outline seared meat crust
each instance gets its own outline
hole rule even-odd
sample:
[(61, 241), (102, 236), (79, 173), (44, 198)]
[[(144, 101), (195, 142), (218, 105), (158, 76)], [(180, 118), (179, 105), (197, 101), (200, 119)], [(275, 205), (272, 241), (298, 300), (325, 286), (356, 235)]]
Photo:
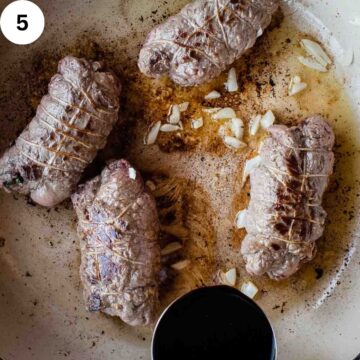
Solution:
[(44, 96), (38, 108), (35, 116), (16, 141), (15, 145), (5, 152), (0, 161), (0, 186), (8, 190), (30, 195), (35, 202), (45, 206), (54, 206), (70, 196), (74, 190), (85, 168), (92, 162), (98, 151), (104, 147), (108, 136), (118, 119), (120, 88), (119, 82), (115, 75), (109, 72), (102, 72), (102, 63), (89, 61), (69, 56), (59, 61), (58, 72), (50, 81), (48, 95)]
[(270, 135), (264, 142), (260, 152), (262, 164), (250, 174), (251, 190), (251, 199), (246, 216), (246, 225), (247, 235), (243, 241), (241, 251), (246, 263), (246, 269), (250, 274), (259, 275), (266, 273), (273, 279), (280, 280), (288, 277), (295, 273), (303, 263), (312, 260), (316, 252), (316, 242), (323, 234), (326, 217), (326, 213), (322, 206), (323, 195), (328, 185), (330, 176), (333, 172), (334, 156), (332, 150), (335, 140), (333, 131), (329, 124), (320, 116), (313, 116), (305, 120), (297, 126), (288, 128), (282, 125), (275, 125), (270, 128)]
[(158, 278), (160, 270), (160, 248), (158, 243), (159, 223), (155, 201), (145, 188), (138, 171), (134, 180), (134, 170), (128, 162), (124, 160), (111, 162), (104, 170), (101, 175), (79, 187), (78, 192), (71, 197), (78, 216), (78, 230), (81, 246), (81, 266), (80, 273), (84, 288), (84, 296), (87, 308), (91, 311), (102, 311), (113, 316), (118, 316), (125, 322), (131, 325), (148, 325), (154, 321), (158, 307)]
[(270, 24), (273, 14), (279, 6), (279, 0), (197, 0), (187, 5), (176, 15), (171, 17), (165, 22), (154, 28), (148, 35), (139, 56), (138, 64), (141, 71), (151, 77), (158, 77), (167, 73), (173, 81), (183, 86), (191, 86), (201, 84), (216, 77), (231, 64), (255, 44), (257, 37), (261, 36), (266, 27)]

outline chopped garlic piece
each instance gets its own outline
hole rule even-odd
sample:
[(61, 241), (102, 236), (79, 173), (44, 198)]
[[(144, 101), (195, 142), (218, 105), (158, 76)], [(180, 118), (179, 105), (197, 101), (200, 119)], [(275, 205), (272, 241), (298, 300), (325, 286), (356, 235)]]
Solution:
[(204, 123), (202, 117), (200, 117), (200, 118), (192, 120), (191, 123), (191, 127), (194, 129), (198, 129), (202, 127)]
[(160, 129), (161, 132), (172, 132), (181, 130), (181, 126), (177, 125), (169, 124), (165, 124), (161, 126)]
[(136, 170), (134, 168), (130, 167), (128, 170), (129, 176), (130, 179), (135, 180), (136, 178)]
[(212, 114), (217, 112), (221, 110), (221, 108), (203, 108), (202, 111), (208, 114)]
[(272, 111), (270, 110), (268, 111), (267, 111), (265, 115), (261, 118), (261, 124), (262, 128), (266, 130), (267, 129), (274, 124), (275, 120), (275, 117)]
[(217, 91), (213, 91), (209, 93), (204, 97), (205, 100), (209, 100), (216, 99), (221, 97), (221, 94)]
[(321, 65), (326, 68), (326, 66), (331, 64), (332, 62), (330, 58), (319, 44), (311, 40), (307, 39), (302, 39), (300, 42), (301, 45), (309, 55), (313, 58)]
[(302, 56), (298, 56), (298, 58), (299, 62), (303, 64), (305, 66), (317, 71), (322, 72), (326, 72), (328, 71), (327, 68), (322, 65), (315, 60), (311, 58), (308, 57), (306, 58)]
[(236, 216), (235, 223), (237, 229), (242, 229), (246, 227), (246, 218), (247, 210), (242, 210), (238, 212)]
[(307, 89), (307, 84), (302, 82), (296, 82), (292, 79), (289, 86), (289, 93), (288, 91), (289, 96), (293, 96), (299, 93), (305, 89), (306, 87)]
[(224, 138), (225, 136), (230, 134), (229, 128), (227, 123), (226, 125), (221, 125), (218, 130), (218, 133), (221, 138)]
[(168, 116), (168, 118), (167, 119), (170, 124), (178, 124), (181, 118), (181, 114), (180, 109), (178, 105), (171, 105), (169, 109)]
[(248, 145), (235, 137), (229, 136), (224, 136), (224, 142), (228, 147), (236, 149), (239, 149), (247, 146)]
[(230, 127), (233, 134), (236, 138), (241, 140), (243, 138), (244, 132), (244, 125), (243, 121), (239, 118), (232, 118)]
[(145, 145), (151, 145), (155, 143), (159, 132), (160, 131), (161, 123), (159, 120), (158, 122), (154, 123), (149, 129), (148, 133), (144, 140)]
[(291, 79), (291, 83), (292, 82), (295, 84), (301, 83), (301, 77), (297, 75), (295, 76)]
[(185, 269), (188, 265), (189, 267), (190, 261), (191, 260), (185, 259), (187, 260), (183, 260), (171, 265), (172, 268), (179, 271)]
[(247, 296), (252, 299), (254, 299), (257, 294), (259, 290), (258, 289), (254, 283), (250, 281), (247, 281), (242, 284), (240, 291)]
[(220, 110), (212, 116), (214, 120), (218, 120), (227, 119), (236, 118), (236, 114), (234, 110), (231, 108), (227, 107)]
[(262, 116), (260, 115), (258, 115), (254, 117), (250, 120), (249, 131), (250, 129), (250, 135), (255, 136), (260, 126), (260, 122), (262, 118)]
[(257, 156), (247, 161), (246, 161), (244, 169), (243, 178), (243, 182), (245, 182), (248, 176), (261, 164), (262, 160), (260, 155)]
[(226, 283), (231, 286), (235, 286), (237, 277), (236, 270), (237, 269), (233, 268), (229, 270), (223, 276)]
[(161, 251), (161, 255), (163, 256), (171, 254), (181, 249), (182, 248), (182, 244), (178, 242), (172, 242), (165, 246)]
[(238, 84), (236, 70), (235, 68), (231, 68), (228, 74), (228, 78), (226, 83), (225, 84), (225, 88), (230, 92), (235, 92), (239, 90)]

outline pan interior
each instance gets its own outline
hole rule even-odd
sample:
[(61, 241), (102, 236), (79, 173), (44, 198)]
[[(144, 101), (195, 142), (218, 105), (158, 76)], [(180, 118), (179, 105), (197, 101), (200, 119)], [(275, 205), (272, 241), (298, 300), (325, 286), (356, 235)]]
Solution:
[[(161, 298), (163, 307), (180, 295), (196, 287), (219, 283), (218, 271), (236, 267), (238, 272), (238, 285), (250, 279), (260, 288), (258, 302), (273, 322), (278, 340), (280, 359), (328, 359), (329, 349), (333, 349), (335, 358), (351, 358), (356, 352), (356, 336), (360, 331), (360, 321), (355, 321), (356, 300), (359, 291), (355, 289), (359, 276), (359, 257), (357, 253), (359, 194), (359, 134), (358, 123), (359, 105), (356, 101), (359, 81), (355, 74), (359, 67), (357, 60), (350, 66), (341, 66), (348, 61), (351, 43), (341, 38), (341, 33), (331, 32), (317, 17), (317, 2), (286, 2), (270, 28), (247, 55), (236, 62), (241, 90), (237, 95), (227, 95), (218, 100), (205, 102), (204, 95), (215, 89), (224, 93), (225, 73), (212, 82), (197, 88), (181, 89), (165, 79), (149, 81), (136, 70), (136, 57), (145, 35), (152, 26), (180, 9), (187, 1), (122, 1), (118, 0), (78, 2), (63, 0), (48, 2), (42, 0), (37, 2), (44, 10), (47, 21), (46, 31), (40, 40), (31, 46), (17, 47), (0, 38), (1, 87), (0, 92), (0, 153), (12, 142), (32, 117), (60, 58), (66, 54), (106, 60), (123, 81), (123, 91), (121, 117), (123, 121), (113, 133), (106, 148), (87, 171), (85, 179), (97, 174), (107, 159), (124, 156), (143, 172), (145, 179), (156, 183), (155, 194), (162, 224), (161, 246), (172, 241), (181, 241), (185, 245), (179, 256), (166, 259), (167, 265), (182, 259), (190, 259), (190, 266), (172, 277), (162, 290)], [(149, 359), (151, 330), (130, 328), (117, 319), (100, 314), (89, 314), (84, 310), (81, 285), (78, 271), (80, 259), (75, 215), (69, 201), (51, 210), (36, 206), (21, 196), (1, 193), (0, 198), (0, 312), (0, 357), (7, 359), (99, 359)], [(265, 278), (252, 278), (245, 272), (239, 249), (244, 233), (233, 229), (236, 212), (247, 207), (249, 187), (242, 187), (242, 170), (246, 159), (255, 155), (259, 139), (244, 138), (249, 145), (245, 150), (238, 152), (226, 148), (218, 136), (219, 125), (205, 116), (205, 126), (197, 132), (191, 129), (191, 120), (202, 116), (202, 107), (223, 107), (234, 106), (247, 126), (252, 116), (273, 109), (278, 123), (292, 125), (310, 114), (321, 113), (331, 121), (336, 135), (336, 170), (324, 203), (330, 217), (324, 236), (320, 241), (317, 258), (288, 280), (280, 283)], [(316, 38), (325, 44), (336, 60), (334, 69), (325, 74), (319, 74), (302, 66), (295, 58), (303, 53), (298, 41), (303, 37)], [(190, 108), (183, 115), (184, 130), (179, 134), (160, 134), (157, 146), (144, 146), (143, 140), (149, 126), (155, 121), (165, 121), (169, 105), (190, 102)], [(308, 89), (296, 97), (287, 96), (289, 80), (299, 74), (308, 85)], [(324, 12), (324, 19), (330, 21), (331, 16)], [(349, 346), (335, 346), (341, 342)]]

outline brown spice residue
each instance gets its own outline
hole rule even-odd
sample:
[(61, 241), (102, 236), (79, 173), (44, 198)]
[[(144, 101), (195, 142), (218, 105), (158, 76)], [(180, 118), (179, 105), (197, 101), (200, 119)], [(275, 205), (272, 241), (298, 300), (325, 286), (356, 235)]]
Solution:
[[(211, 211), (205, 195), (201, 189), (190, 181), (179, 178), (171, 178), (162, 174), (147, 174), (146, 178), (151, 180), (156, 186), (153, 193), (157, 202), (162, 231), (159, 240), (161, 248), (173, 242), (182, 244), (182, 249), (162, 257), (162, 276), (161, 296), (163, 307), (179, 296), (195, 288), (212, 284), (212, 276), (215, 271), (214, 240), (214, 232), (210, 223)], [(190, 265), (181, 271), (172, 270), (171, 265), (186, 259), (190, 261)]]

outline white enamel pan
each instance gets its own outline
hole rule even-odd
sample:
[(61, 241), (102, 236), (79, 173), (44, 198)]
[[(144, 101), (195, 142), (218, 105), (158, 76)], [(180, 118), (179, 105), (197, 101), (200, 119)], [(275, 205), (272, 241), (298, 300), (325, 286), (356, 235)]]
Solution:
[[(0, 192), (0, 360), (100, 360), (150, 360), (151, 330), (130, 328), (118, 320), (99, 314), (88, 314), (84, 308), (79, 274), (79, 250), (75, 227), (75, 215), (69, 202), (50, 211), (30, 204), (22, 197)], [(141, 42), (154, 23), (178, 11), (188, 0), (77, 0), (35, 0), (44, 12), (46, 21), (45, 32), (39, 40), (28, 46), (17, 46), (8, 42), (0, 33), (0, 154), (14, 139), (31, 117), (32, 93), (36, 95), (36, 85), (29, 88), (28, 77), (32, 76), (42, 84), (42, 78), (34, 64), (41, 63), (44, 55), (49, 62), (53, 50), (71, 46), (81, 39), (92, 37), (99, 42), (116, 45), (118, 61), (124, 67), (136, 58)], [(337, 224), (347, 245), (337, 256), (338, 262), (335, 271), (313, 289), (310, 302), (308, 294), (300, 293), (296, 301), (278, 300), (276, 304), (268, 293), (257, 300), (271, 320), (277, 336), (279, 360), (353, 360), (360, 352), (360, 229), (358, 196), (353, 202), (353, 216), (351, 222)], [(314, 34), (337, 60), (337, 71), (359, 122), (354, 135), (360, 135), (360, 2), (355, 0), (328, 1), (322, 0), (283, 1), (284, 12), (303, 32)], [(359, 178), (360, 160), (347, 170), (351, 176)], [(351, 58), (354, 51), (354, 60), (350, 66), (341, 66), (342, 60)], [(0, 0), (0, 12), (10, 1)], [(274, 303), (281, 307), (273, 310)], [(353, 151), (359, 153), (360, 146)], [(31, 62), (32, 69), (26, 69)]]

